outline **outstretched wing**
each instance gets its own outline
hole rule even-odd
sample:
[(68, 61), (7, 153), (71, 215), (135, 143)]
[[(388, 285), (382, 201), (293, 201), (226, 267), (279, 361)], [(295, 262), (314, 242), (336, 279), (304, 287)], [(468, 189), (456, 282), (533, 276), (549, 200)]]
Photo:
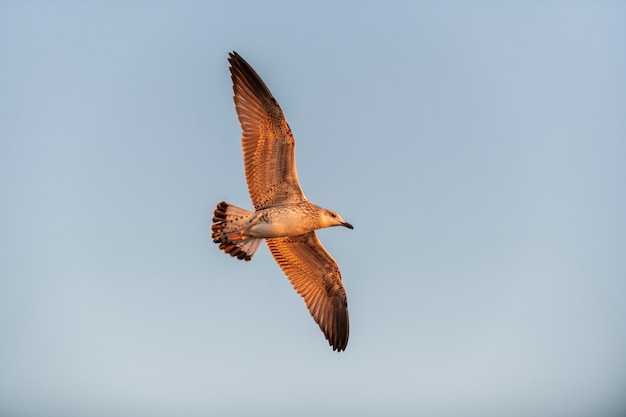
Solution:
[(306, 199), (301, 189), (297, 176), (295, 161), (295, 143), (294, 138), (280, 107), (265, 84), (249, 64), (235, 52), (229, 54), (230, 69), (233, 85), (235, 106), (242, 129), (242, 144), (246, 179), (251, 200), (256, 210), (282, 204), (301, 201)]
[(295, 290), (303, 297), (308, 309), (334, 350), (343, 351), (347, 346), (349, 334), (349, 321), (346, 294), (337, 264), (320, 242), (314, 231), (294, 237), (266, 239), (269, 248), (277, 263), (287, 276)]

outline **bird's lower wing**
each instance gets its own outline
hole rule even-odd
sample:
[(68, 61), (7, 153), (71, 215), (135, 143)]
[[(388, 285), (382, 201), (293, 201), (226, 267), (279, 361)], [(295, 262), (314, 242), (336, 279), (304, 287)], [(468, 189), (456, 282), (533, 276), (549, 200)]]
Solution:
[(269, 248), (274, 258), (288, 278), (296, 291), (303, 297), (308, 309), (334, 350), (342, 351), (346, 348), (349, 335), (349, 322), (346, 293), (341, 278), (340, 272), (336, 262), (324, 248), (313, 231), (296, 237), (266, 239)]

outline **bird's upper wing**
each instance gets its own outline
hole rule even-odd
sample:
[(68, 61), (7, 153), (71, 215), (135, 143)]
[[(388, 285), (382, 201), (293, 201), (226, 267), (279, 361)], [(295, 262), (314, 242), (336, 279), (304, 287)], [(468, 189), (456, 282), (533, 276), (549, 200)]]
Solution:
[(337, 264), (320, 242), (314, 231), (294, 237), (265, 239), (274, 258), (288, 278), (296, 291), (303, 297), (308, 309), (334, 350), (343, 351), (347, 346), (349, 334), (349, 321), (346, 294)]
[(295, 161), (295, 141), (281, 109), (268, 88), (250, 65), (235, 52), (229, 54), (230, 69), (233, 85), (235, 106), (242, 129), (242, 144), (246, 179), (251, 200), (256, 210), (281, 204), (301, 201), (306, 199), (301, 189), (297, 176)]

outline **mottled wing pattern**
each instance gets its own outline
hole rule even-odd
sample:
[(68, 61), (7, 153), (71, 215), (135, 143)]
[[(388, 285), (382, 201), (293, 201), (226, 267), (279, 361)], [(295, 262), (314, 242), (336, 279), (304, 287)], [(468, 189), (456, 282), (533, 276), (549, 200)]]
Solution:
[(337, 264), (320, 242), (314, 231), (294, 237), (266, 239), (269, 248), (276, 261), (287, 276), (295, 290), (303, 297), (308, 309), (334, 350), (343, 351), (347, 346), (349, 334), (349, 321), (346, 295)]
[(249, 64), (233, 51), (229, 56), (230, 68), (233, 85), (235, 106), (242, 129), (242, 143), (246, 179), (251, 200), (256, 210), (290, 202), (303, 201), (305, 197), (300, 187), (295, 166), (295, 144), (293, 136), (280, 107), (265, 84)]

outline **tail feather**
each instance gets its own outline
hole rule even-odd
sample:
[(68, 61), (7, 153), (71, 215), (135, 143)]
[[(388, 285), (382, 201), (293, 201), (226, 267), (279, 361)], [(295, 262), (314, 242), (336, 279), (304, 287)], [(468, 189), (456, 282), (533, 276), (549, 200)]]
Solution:
[(254, 213), (252, 212), (225, 202), (219, 202), (214, 212), (212, 230), (212, 237), (215, 243), (219, 243), (219, 249), (232, 256), (244, 260), (249, 261), (260, 245), (262, 239), (249, 238), (243, 234), (246, 222)]

